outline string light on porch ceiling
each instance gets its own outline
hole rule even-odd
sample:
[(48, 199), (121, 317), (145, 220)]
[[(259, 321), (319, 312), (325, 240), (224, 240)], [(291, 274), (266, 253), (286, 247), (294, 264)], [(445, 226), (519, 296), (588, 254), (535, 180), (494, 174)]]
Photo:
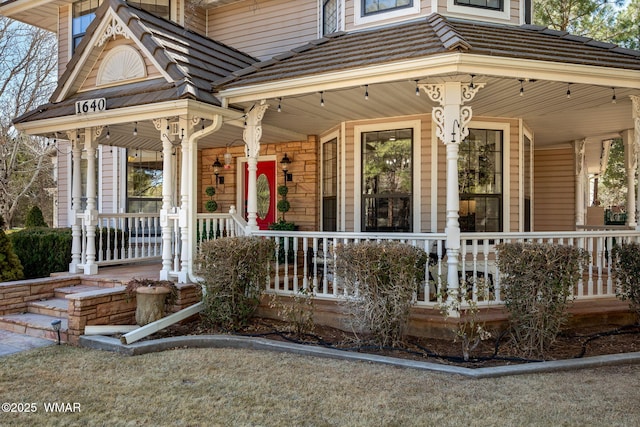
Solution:
[(571, 97), (571, 91), (570, 89), (571, 83), (569, 83), (567, 84), (567, 88), (566, 95), (567, 99), (570, 99)]
[(611, 88), (613, 93), (612, 94), (611, 102), (612, 104), (616, 104), (616, 100), (617, 100), (615, 91), (615, 87), (613, 87)]

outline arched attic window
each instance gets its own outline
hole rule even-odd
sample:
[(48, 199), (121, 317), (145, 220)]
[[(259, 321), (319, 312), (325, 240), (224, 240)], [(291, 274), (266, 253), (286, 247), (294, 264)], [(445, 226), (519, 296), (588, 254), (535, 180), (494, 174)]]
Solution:
[(122, 45), (114, 48), (106, 54), (101, 63), (97, 75), (96, 86), (107, 85), (125, 81), (141, 79), (146, 77), (146, 67), (143, 59), (139, 52), (131, 46), (126, 45)]

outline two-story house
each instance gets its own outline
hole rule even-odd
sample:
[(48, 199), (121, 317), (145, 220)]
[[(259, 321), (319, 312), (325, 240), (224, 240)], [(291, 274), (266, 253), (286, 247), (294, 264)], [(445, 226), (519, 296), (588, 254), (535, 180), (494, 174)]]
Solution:
[[(329, 271), (332, 244), (365, 238), (402, 239), (422, 245), (437, 257), (437, 267), (451, 289), (457, 287), (460, 269), (495, 275), (493, 243), (507, 239), (531, 239), (578, 244), (591, 251), (594, 267), (576, 292), (580, 296), (612, 295), (611, 279), (601, 274), (607, 264), (605, 247), (607, 238), (638, 239), (635, 177), (640, 144), (640, 52), (532, 25), (531, 0), (201, 0), (80, 0), (11, 0), (0, 3), (1, 14), (58, 33), (59, 84), (49, 103), (15, 120), (17, 129), (54, 139), (58, 147), (57, 224), (73, 228), (74, 246), (70, 271), (92, 274), (102, 265), (154, 258), (162, 259), (161, 278), (193, 279), (192, 263), (199, 240), (238, 233), (291, 237), (295, 258), (272, 284), (273, 290), (284, 293), (312, 284), (319, 295), (330, 297), (339, 294)], [(591, 199), (590, 178), (600, 173), (610, 139), (624, 138), (629, 185), (627, 231), (585, 231)], [(281, 233), (262, 231), (282, 216), (277, 210), (279, 184), (288, 187), (286, 220), (297, 224), (297, 232)], [(129, 238), (107, 243), (94, 237), (108, 227), (127, 231)], [(117, 245), (127, 240), (123, 260), (101, 245)], [(218, 204), (217, 214), (205, 213), (205, 203), (213, 198)], [(426, 289), (419, 302), (433, 304), (434, 293)]]

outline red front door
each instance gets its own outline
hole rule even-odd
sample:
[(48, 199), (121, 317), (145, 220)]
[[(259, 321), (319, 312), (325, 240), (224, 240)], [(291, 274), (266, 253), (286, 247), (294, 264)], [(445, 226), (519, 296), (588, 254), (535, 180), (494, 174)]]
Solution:
[[(257, 212), (257, 223), (260, 229), (268, 229), (268, 225), (276, 221), (277, 186), (276, 173), (276, 160), (269, 161), (259, 161), (257, 164), (257, 182), (256, 180), (257, 190), (258, 205)], [(245, 202), (244, 216), (247, 220), (248, 172), (248, 166), (245, 162), (244, 198)]]

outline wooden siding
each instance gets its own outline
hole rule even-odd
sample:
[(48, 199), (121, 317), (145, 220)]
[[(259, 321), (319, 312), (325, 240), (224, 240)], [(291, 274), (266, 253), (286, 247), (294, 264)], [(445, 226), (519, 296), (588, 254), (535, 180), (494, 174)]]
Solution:
[(316, 0), (298, 0), (294, 2), (285, 0), (274, 0), (266, 2), (242, 1), (210, 10), (208, 17), (208, 36), (218, 41), (229, 45), (262, 60), (267, 59), (278, 53), (297, 47), (317, 38), (317, 11), (318, 6)]
[[(145, 53), (141, 51), (135, 43), (123, 37), (119, 37), (118, 39), (110, 41), (105, 45), (103, 50), (101, 53), (99, 58), (95, 63), (82, 84), (77, 92), (92, 90), (96, 88), (97, 76), (100, 66), (105, 56), (114, 48), (121, 45), (128, 45), (135, 48), (137, 52), (141, 54), (146, 66), (147, 79), (162, 77), (161, 73), (156, 68)], [(115, 83), (109, 86), (128, 83), (130, 81), (126, 80), (124, 81)]]
[(575, 187), (574, 154), (572, 148), (558, 149), (534, 150), (534, 231), (546, 231), (575, 230)]
[(183, 26), (187, 29), (195, 32), (205, 36), (207, 35), (207, 10), (201, 7), (195, 6), (193, 10), (188, 9), (192, 6), (192, 2), (188, 2), (187, 9), (184, 13), (185, 14)]
[(69, 214), (71, 199), (71, 152), (71, 145), (69, 141), (60, 140), (58, 141), (57, 168), (57, 184), (58, 198), (57, 202), (58, 222), (58, 227), (69, 227), (71, 218), (70, 220)]
[(118, 176), (114, 172), (114, 163), (117, 157), (117, 148), (113, 148), (108, 146), (101, 146), (101, 161), (98, 166), (100, 179), (98, 184), (100, 193), (100, 211), (103, 213), (116, 213), (116, 207), (114, 203), (114, 192), (116, 191), (117, 187), (115, 180)]
[(61, 76), (64, 72), (71, 56), (70, 47), (70, 41), (71, 31), (70, 26), (71, 16), (70, 18), (71, 8), (70, 4), (59, 8), (59, 23), (58, 46), (58, 76)]

